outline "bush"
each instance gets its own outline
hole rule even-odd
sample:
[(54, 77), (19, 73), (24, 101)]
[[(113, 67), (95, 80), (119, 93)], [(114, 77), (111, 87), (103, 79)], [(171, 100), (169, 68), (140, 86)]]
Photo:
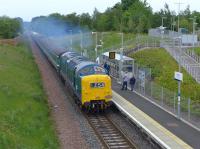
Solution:
[(18, 18), (12, 19), (8, 17), (4, 16), (2, 17), (0, 17), (0, 38), (6, 38), (4, 39), (12, 38), (16, 37), (20, 32), (21, 30), (21, 26), (22, 20), (20, 19), (16, 19)]

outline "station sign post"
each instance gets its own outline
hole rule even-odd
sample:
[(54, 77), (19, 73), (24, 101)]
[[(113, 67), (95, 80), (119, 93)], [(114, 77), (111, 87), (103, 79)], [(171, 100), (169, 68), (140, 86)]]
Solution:
[(174, 77), (174, 79), (178, 81), (178, 107), (177, 105), (178, 109), (178, 118), (180, 118), (180, 111), (181, 97), (181, 91), (180, 93), (181, 89), (180, 91), (181, 81), (183, 81), (183, 74), (179, 72), (175, 72)]

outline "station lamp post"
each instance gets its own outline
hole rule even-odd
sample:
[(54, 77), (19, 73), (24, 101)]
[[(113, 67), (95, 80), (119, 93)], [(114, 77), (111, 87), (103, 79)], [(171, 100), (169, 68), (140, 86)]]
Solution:
[(80, 39), (81, 37), (80, 42), (81, 54), (83, 57), (83, 35), (81, 29), (80, 31)]
[(121, 42), (120, 55), (119, 69), (119, 74), (120, 82), (122, 82), (122, 74), (123, 60), (123, 50), (124, 46), (123, 39), (124, 41), (123, 37), (124, 39), (123, 35), (124, 37), (123, 33), (124, 32), (121, 33), (117, 33), (121, 35)]
[(100, 40), (102, 48), (102, 53), (104, 53), (103, 47), (104, 43), (103, 41), (105, 41), (103, 39), (105, 34), (110, 34), (107, 32), (101, 32), (101, 40)]
[(179, 20), (180, 16), (179, 17), (180, 9), (180, 5), (184, 3), (180, 3), (180, 0), (179, 3), (174, 3), (178, 5), (178, 26), (177, 24), (178, 30), (177, 30), (179, 34), (179, 30), (180, 20), (179, 22), (180, 18)]
[[(181, 108), (180, 110), (181, 100), (181, 80), (178, 80), (178, 117), (179, 119), (181, 115), (180, 114)], [(177, 38), (179, 39), (179, 49), (180, 53), (179, 60), (179, 72), (181, 75), (181, 57), (182, 53), (181, 48), (182, 40), (181, 42), (182, 38), (181, 37)]]
[(162, 28), (164, 24), (164, 19), (166, 19), (166, 17), (162, 17)]
[(70, 36), (70, 41), (71, 49), (72, 51), (72, 42), (73, 44), (72, 37), (72, 30), (69, 30), (70, 34), (71, 38)]
[(172, 20), (172, 32), (174, 36), (174, 30), (176, 23), (173, 15)]
[[(182, 38), (180, 36), (173, 39), (174, 40), (178, 39), (179, 45), (178, 44), (179, 48), (178, 47), (180, 54), (179, 52), (178, 65), (178, 71), (177, 73), (175, 70), (174, 79), (178, 81), (178, 94), (177, 109), (177, 116), (180, 120), (180, 117), (181, 113), (180, 115), (181, 109), (180, 110), (181, 101), (181, 82), (183, 79), (183, 74), (181, 72), (181, 55), (182, 57), (181, 45), (182, 43), (181, 42)], [(175, 48), (174, 45), (173, 47)]]
[(189, 19), (193, 20), (193, 51), (194, 49), (194, 42), (195, 30), (195, 26), (197, 25), (196, 20), (196, 16), (193, 17), (195, 18), (191, 18)]
[(162, 17), (162, 27), (161, 25), (162, 31), (162, 38), (163, 40), (164, 29), (164, 25), (163, 27), (164, 23), (164, 19), (166, 19), (166, 17)]
[(98, 50), (97, 52), (98, 47), (102, 47), (101, 43), (100, 45), (98, 45), (97, 34), (99, 32), (93, 32), (91, 33), (96, 35), (95, 39), (96, 37), (95, 41), (96, 40), (95, 44), (96, 42), (95, 51), (95, 58), (99, 57), (98, 56), (98, 52), (97, 54)]
[(102, 54), (104, 52), (103, 49), (103, 43), (104, 45), (103, 39), (103, 35), (108, 33), (104, 32), (101, 32), (101, 40), (100, 40), (102, 47)]
[(95, 46), (95, 56), (97, 59), (97, 32), (93, 32), (91, 33), (96, 35), (95, 38), (96, 36), (95, 43), (96, 43)]
[[(179, 24), (180, 26), (179, 17), (180, 9), (180, 5), (184, 3), (179, 3), (181, 2), (177, 3), (174, 3), (178, 5), (178, 26), (177, 24), (178, 30), (178, 34), (179, 38), (178, 36), (179, 42), (179, 50), (180, 54), (179, 61), (179, 74), (182, 75), (181, 72), (181, 57), (182, 51), (181, 50), (182, 38), (180, 34)], [(181, 116), (181, 113), (180, 115), (181, 109), (180, 110), (181, 100), (181, 80), (178, 80), (178, 104), (177, 109), (178, 107), (177, 111), (178, 109), (178, 117), (180, 120)]]

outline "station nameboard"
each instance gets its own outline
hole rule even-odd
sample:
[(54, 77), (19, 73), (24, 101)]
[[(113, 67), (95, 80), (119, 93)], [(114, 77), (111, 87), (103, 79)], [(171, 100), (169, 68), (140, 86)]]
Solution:
[(115, 52), (109, 52), (109, 59), (115, 59)]
[(183, 74), (179, 72), (175, 72), (174, 75), (174, 79), (179, 81), (183, 81)]

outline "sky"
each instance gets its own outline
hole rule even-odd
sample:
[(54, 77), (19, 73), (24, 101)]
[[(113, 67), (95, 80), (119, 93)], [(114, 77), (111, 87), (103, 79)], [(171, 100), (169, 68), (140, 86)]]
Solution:
[(193, 11), (195, 10), (200, 12), (200, 1), (198, 0), (147, 0), (147, 1), (153, 9), (154, 13), (156, 11), (158, 11), (163, 8), (164, 8), (164, 4), (167, 3), (169, 6), (170, 10), (174, 10), (174, 11), (178, 12), (178, 7), (177, 3), (181, 3), (180, 6), (180, 11), (183, 10), (185, 10), (188, 5), (190, 5), (190, 10)]
[[(25, 21), (31, 21), (31, 18), (34, 17), (42, 15), (48, 15), (52, 13), (58, 12), (58, 13), (66, 15), (66, 14), (75, 13), (79, 14), (88, 12), (91, 15), (93, 12), (95, 7), (96, 8), (101, 12), (105, 11), (107, 7), (111, 7), (115, 5), (116, 3), (122, 1), (120, 0), (30, 0), (0, 0), (0, 16), (6, 15), (12, 18), (16, 17), (20, 17)], [(180, 10), (184, 10), (188, 4), (189, 6), (190, 4), (190, 10), (195, 10), (200, 12), (200, 1), (198, 0), (147, 0), (147, 1), (153, 9), (154, 12), (159, 10), (164, 7), (164, 4), (167, 3), (169, 4), (170, 10), (175, 10), (177, 13), (178, 7), (175, 3), (181, 2)]]

